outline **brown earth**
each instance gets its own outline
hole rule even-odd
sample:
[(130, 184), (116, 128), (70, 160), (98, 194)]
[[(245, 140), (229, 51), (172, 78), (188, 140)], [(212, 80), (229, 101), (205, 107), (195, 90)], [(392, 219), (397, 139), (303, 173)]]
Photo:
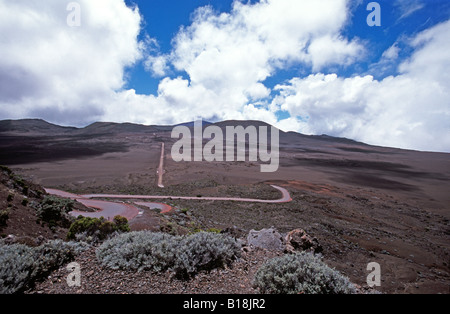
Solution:
[[(283, 234), (300, 227), (317, 238), (324, 249), (323, 254), (325, 262), (347, 275), (354, 282), (364, 287), (367, 274), (366, 266), (370, 261), (381, 264), (382, 285), (377, 290), (387, 293), (450, 293), (450, 194), (448, 190), (450, 179), (450, 154), (421, 152), (371, 146), (347, 140), (321, 136), (306, 136), (294, 133), (280, 133), (280, 169), (274, 173), (260, 173), (258, 162), (174, 162), (170, 156), (170, 149), (175, 140), (170, 138), (170, 127), (99, 124), (83, 129), (52, 129), (46, 133), (41, 130), (47, 127), (36, 122), (32, 132), (8, 126), (0, 127), (0, 163), (8, 164), (25, 178), (49, 188), (56, 188), (75, 193), (94, 193), (205, 196), (230, 196), (256, 198), (278, 198), (279, 192), (270, 188), (269, 183), (288, 188), (294, 201), (284, 204), (252, 204), (218, 201), (159, 200), (179, 209), (187, 209), (201, 228), (225, 228), (234, 226), (245, 231), (275, 226)], [(136, 230), (148, 229), (157, 230), (168, 223), (182, 231), (182, 221), (145, 210), (143, 215), (129, 223)], [(157, 169), (159, 162), (161, 142), (166, 142), (164, 189), (157, 188)], [(36, 153), (27, 154), (28, 145), (41, 147)], [(94, 288), (85, 287), (82, 292), (96, 292)], [(240, 125), (235, 120), (221, 125)], [(195, 285), (188, 288), (199, 291), (205, 291)], [(39, 137), (40, 141), (31, 141), (32, 137)], [(10, 156), (22, 156), (16, 161)], [(230, 291), (237, 288), (228, 284)], [(137, 279), (129, 284), (139, 284)], [(49, 292), (47, 286), (42, 291)]]

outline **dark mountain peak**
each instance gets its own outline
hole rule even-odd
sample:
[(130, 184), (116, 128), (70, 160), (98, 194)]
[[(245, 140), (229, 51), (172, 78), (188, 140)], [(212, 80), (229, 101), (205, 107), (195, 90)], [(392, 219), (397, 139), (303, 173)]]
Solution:
[[(149, 126), (140, 124), (128, 123), (102, 122), (95, 122), (83, 128), (68, 127), (60, 126), (50, 123), (41, 119), (24, 119), (20, 120), (6, 120), (0, 121), (0, 133), (4, 133), (8, 135), (46, 136), (53, 135), (75, 136), (80, 135), (84, 136), (129, 133), (141, 133), (145, 134), (163, 132), (169, 132), (176, 126), (186, 126), (190, 128), (194, 127), (194, 121), (186, 122), (175, 125), (153, 125)], [(280, 140), (287, 142), (298, 139), (325, 142), (345, 144), (363, 144), (350, 139), (334, 137), (327, 135), (306, 135), (295, 132), (284, 132), (280, 130)], [(265, 126), (270, 130), (271, 125), (265, 122), (256, 120), (228, 120), (213, 123), (206, 121), (202, 121), (203, 128), (213, 125), (220, 127), (224, 132), (227, 126), (235, 127), (240, 126), (246, 128), (250, 126), (258, 127)]]
[(102, 122), (95, 122), (82, 129), (80, 129), (80, 133), (85, 134), (93, 134), (116, 133), (143, 133), (154, 132), (157, 130), (153, 127), (139, 124), (127, 123)]
[(0, 121), (0, 132), (19, 133), (37, 134), (60, 133), (64, 133), (72, 131), (77, 129), (74, 127), (65, 127), (53, 124), (41, 119), (23, 119), (19, 120), (4, 120)]

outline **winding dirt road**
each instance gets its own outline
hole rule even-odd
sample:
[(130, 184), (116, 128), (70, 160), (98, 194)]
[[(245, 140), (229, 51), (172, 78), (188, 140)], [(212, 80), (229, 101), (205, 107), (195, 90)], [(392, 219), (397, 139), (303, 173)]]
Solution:
[[(274, 188), (280, 191), (282, 195), (281, 199), (271, 200), (244, 198), (222, 197), (199, 197), (177, 196), (159, 196), (137, 195), (98, 194), (78, 195), (55, 189), (44, 189), (49, 194), (61, 197), (73, 199), (90, 208), (99, 209), (95, 212), (88, 212), (72, 211), (70, 214), (74, 216), (82, 215), (88, 217), (94, 217), (98, 218), (102, 216), (107, 219), (113, 219), (114, 216), (119, 215), (123, 216), (130, 220), (136, 217), (139, 213), (139, 209), (131, 204), (99, 200), (91, 200), (94, 198), (105, 198), (141, 200), (144, 199), (172, 199), (195, 200), (229, 201), (263, 203), (283, 203), (290, 202), (292, 199), (289, 193), (286, 189), (275, 185), (270, 185)], [(168, 205), (160, 203), (141, 202), (137, 202), (134, 204), (152, 208), (156, 207), (161, 209), (164, 212), (170, 211), (171, 207)]]
[(257, 199), (245, 198), (223, 197), (201, 197), (179, 196), (164, 196), (156, 195), (158, 196), (138, 195), (126, 195), (104, 194), (92, 194), (80, 195), (84, 198), (90, 199), (95, 198), (105, 198), (128, 199), (171, 199), (194, 200), (201, 200), (224, 201), (234, 201), (245, 202), (268, 203), (279, 203), (290, 202), (292, 199), (288, 191), (281, 187), (274, 185), (270, 185), (274, 188), (278, 190), (282, 193), (282, 197), (280, 199), (272, 200)]

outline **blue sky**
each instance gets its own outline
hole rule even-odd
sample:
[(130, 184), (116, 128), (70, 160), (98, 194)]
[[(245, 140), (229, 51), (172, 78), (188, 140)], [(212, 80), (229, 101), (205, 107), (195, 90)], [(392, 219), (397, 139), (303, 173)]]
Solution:
[(262, 120), (286, 131), (346, 137), (371, 144), (421, 150), (450, 152), (450, 27), (450, 2), (446, 0), (390, 0), (376, 1), (380, 6), (381, 26), (370, 27), (367, 23), (369, 0), (90, 0), (60, 1), (0, 0), (0, 119), (41, 118), (53, 123), (83, 127), (97, 121), (128, 122), (146, 124), (174, 124), (190, 121), (200, 116), (209, 121), (230, 120)]
[[(347, 77), (359, 74), (370, 74), (379, 79), (396, 74), (398, 64), (410, 56), (413, 51), (402, 43), (402, 39), (413, 36), (430, 27), (447, 20), (450, 15), (450, 2), (445, 0), (436, 0), (418, 1), (414, 0), (396, 1), (390, 0), (376, 1), (381, 6), (381, 27), (368, 27), (366, 20), (371, 11), (367, 11), (367, 4), (374, 1), (354, 1), (350, 4), (352, 16), (342, 33), (351, 38), (358, 37), (363, 41), (368, 53), (366, 58), (355, 64), (343, 67), (334, 67), (327, 69), (322, 69), (323, 73), (337, 73)], [(217, 12), (231, 12), (233, 0), (126, 0), (127, 5), (132, 6), (137, 5), (144, 19), (142, 32), (139, 37), (143, 41), (146, 35), (156, 39), (161, 52), (168, 53), (172, 50), (171, 42), (181, 27), (190, 25), (193, 12), (200, 7), (210, 6)], [(142, 63), (128, 69), (129, 79), (126, 86), (134, 89), (141, 94), (157, 94), (159, 79), (149, 76)], [(370, 67), (378, 62), (384, 52), (396, 42), (401, 49), (399, 58), (386, 71), (381, 73)], [(273, 87), (280, 82), (298, 75), (304, 75), (311, 73), (310, 69), (295, 64), (292, 68), (282, 70), (266, 80), (267, 84)], [(172, 75), (185, 75), (185, 73), (175, 73)]]

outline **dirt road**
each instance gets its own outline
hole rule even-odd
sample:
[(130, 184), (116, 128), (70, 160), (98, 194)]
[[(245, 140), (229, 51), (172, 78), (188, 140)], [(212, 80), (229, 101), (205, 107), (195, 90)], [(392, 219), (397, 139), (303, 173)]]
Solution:
[(161, 146), (161, 150), (160, 161), (159, 166), (157, 171), (158, 177), (158, 187), (163, 188), (164, 188), (163, 182), (164, 166), (164, 155), (165, 143), (163, 142)]
[(279, 203), (290, 202), (292, 199), (289, 193), (286, 189), (275, 185), (270, 185), (274, 188), (278, 190), (282, 193), (282, 198), (274, 200), (257, 199), (245, 198), (223, 197), (202, 197), (180, 196), (164, 196), (156, 195), (158, 196), (138, 195), (133, 195), (99, 194), (91, 194), (81, 195), (82, 197), (87, 199), (98, 198), (105, 198), (128, 199), (171, 199), (194, 200), (201, 200), (224, 201), (252, 202), (259, 203)]
[[(96, 200), (91, 199), (96, 198), (134, 199), (172, 199), (195, 200), (231, 201), (263, 203), (281, 203), (290, 202), (292, 199), (289, 193), (286, 189), (275, 185), (270, 185), (274, 188), (280, 191), (282, 195), (281, 199), (272, 200), (226, 197), (199, 197), (177, 196), (158, 196), (136, 195), (97, 194), (78, 195), (55, 189), (45, 189), (47, 193), (58, 196), (75, 200), (90, 208), (99, 209), (95, 212), (86, 212), (74, 211), (69, 214), (76, 216), (80, 215), (90, 217), (103, 217), (108, 219), (112, 219), (117, 215), (123, 216), (130, 220), (136, 217), (139, 213), (139, 209), (132, 205), (124, 203)], [(166, 211), (171, 207), (167, 205), (159, 203), (143, 203), (136, 202), (135, 204), (152, 208), (154, 206)]]

